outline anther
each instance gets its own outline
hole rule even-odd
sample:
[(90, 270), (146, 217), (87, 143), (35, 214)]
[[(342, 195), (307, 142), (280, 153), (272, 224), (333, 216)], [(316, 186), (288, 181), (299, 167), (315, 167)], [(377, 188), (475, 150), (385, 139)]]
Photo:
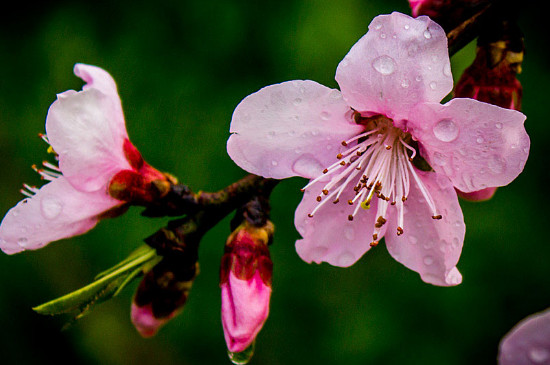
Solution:
[(438, 220), (442, 219), (442, 215), (436, 215), (432, 216), (433, 219)]
[(347, 164), (345, 163), (347, 162), (343, 161), (339, 163), (341, 164), (340, 165), (344, 166)]
[(347, 146), (348, 144), (347, 145), (346, 141), (343, 141), (341, 142), (342, 146)]
[(338, 153), (336, 157), (337, 159), (341, 159), (342, 158), (342, 154), (340, 153)]
[(353, 215), (348, 215), (348, 219), (349, 221), (353, 221), (354, 218)]
[(376, 241), (377, 241), (378, 237), (378, 234), (373, 234), (373, 240)]
[(378, 241), (374, 241), (370, 243), (371, 248), (372, 247), (376, 247), (377, 246), (379, 242)]
[(390, 203), (392, 206), (396, 205), (396, 201), (393, 201)]
[(308, 215), (309, 218), (312, 218), (313, 216), (310, 212)]
[(402, 235), (404, 231), (403, 232), (403, 228), (399, 227), (397, 227), (397, 234), (398, 236)]
[(322, 192), (324, 195), (328, 195), (329, 191), (327, 189), (323, 189)]
[(317, 196), (316, 200), (319, 202), (321, 202), (322, 198), (321, 196)]
[(326, 174), (328, 171), (329, 170), (325, 168), (323, 171), (323, 174)]
[(333, 204), (337, 204), (339, 201), (339, 199), (337, 199), (333, 201)]
[(404, 202), (408, 199), (407, 198), (406, 196), (402, 196), (402, 202)]
[(391, 150), (392, 146), (388, 145), (384, 147), (387, 149), (385, 150)]
[(348, 200), (348, 204), (351, 205), (353, 205), (353, 200)]
[(376, 229), (377, 228), (380, 228), (385, 224), (387, 220), (384, 217), (380, 216), (379, 216), (375, 224)]

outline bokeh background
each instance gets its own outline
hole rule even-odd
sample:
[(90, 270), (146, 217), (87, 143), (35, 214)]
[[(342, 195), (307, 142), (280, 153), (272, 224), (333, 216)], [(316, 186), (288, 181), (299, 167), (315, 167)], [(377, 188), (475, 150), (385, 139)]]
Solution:
[[(311, 79), (335, 88), (335, 67), (376, 15), (393, 11), (410, 12), (406, 1), (325, 0), (317, 1), (284, 0), (263, 2), (236, 0), (202, 2), (185, 0), (145, 2), (120, 1), (16, 3), (11, 11), (3, 11), (0, 27), (0, 216), (22, 198), (18, 191), (22, 183), (41, 184), (31, 165), (47, 158), (46, 145), (36, 135), (43, 131), (46, 112), (57, 93), (83, 85), (71, 72), (76, 61), (98, 65), (109, 71), (118, 83), (130, 137), (150, 164), (174, 174), (195, 190), (217, 190), (245, 175), (227, 156), (225, 147), (232, 111), (242, 98), (264, 86), (292, 79)], [(524, 88), (524, 110), (532, 143), (531, 154), (523, 174), (508, 187), (500, 189), (490, 202), (479, 204), (462, 202), (467, 228), (465, 246), (458, 266), (465, 279), (459, 287), (443, 288), (422, 283), (418, 275), (393, 260), (382, 243), (349, 269), (303, 263), (294, 251), (294, 242), (298, 237), (292, 220), (305, 181), (297, 178), (282, 182), (273, 193), (272, 217), (278, 229), (271, 251), (275, 267), (270, 317), (259, 335), (253, 364), (494, 364), (500, 338), (520, 319), (550, 306), (550, 270), (548, 168), (550, 161), (548, 105), (550, 79), (547, 38), (543, 38), (543, 14), (535, 7), (525, 9), (520, 20), (526, 36), (527, 51), (521, 78)], [(142, 218), (138, 208), (117, 219), (104, 221), (88, 234), (54, 243), (42, 250), (9, 256), (0, 253), (0, 364), (51, 364), (66, 361), (78, 364), (228, 364), (219, 313), (218, 267), (229, 225), (228, 218), (206, 235), (200, 249), (201, 271), (184, 312), (162, 329), (155, 338), (146, 340), (139, 336), (128, 319), (131, 299), (138, 282), (132, 283), (119, 297), (101, 305), (70, 329), (60, 331), (67, 318), (42, 317), (30, 308), (88, 284), (97, 273), (117, 263), (168, 220)], [(455, 81), (473, 59), (475, 47), (472, 43), (451, 59)]]

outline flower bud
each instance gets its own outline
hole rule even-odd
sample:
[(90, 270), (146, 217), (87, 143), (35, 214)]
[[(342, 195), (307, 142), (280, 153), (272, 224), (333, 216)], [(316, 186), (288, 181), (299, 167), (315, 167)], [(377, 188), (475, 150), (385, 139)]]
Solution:
[(176, 260), (166, 257), (164, 258), (146, 274), (139, 286), (133, 300), (131, 314), (132, 322), (140, 334), (144, 337), (150, 337), (154, 336), (161, 326), (181, 312), (186, 301), (194, 280), (198, 272), (198, 263), (195, 258), (184, 260)]
[(119, 200), (139, 204), (147, 204), (153, 202), (157, 199), (161, 198), (169, 192), (171, 185), (177, 182), (175, 178), (168, 174), (162, 173), (144, 161), (140, 153), (129, 140), (125, 140), (123, 145), (124, 155), (126, 159), (130, 164), (132, 169), (120, 170), (111, 180), (108, 187), (108, 191), (110, 196)]
[(222, 259), (220, 273), (220, 283), (222, 300), (221, 309), (222, 323), (226, 342), (229, 352), (234, 353), (244, 351), (253, 343), (268, 316), (271, 291), (272, 271), (272, 263), (267, 245), (271, 240), (274, 228), (271, 222), (267, 221), (265, 225), (257, 228), (246, 220), (235, 229), (228, 239)]
[(442, 26), (445, 31), (448, 32), (463, 22), (491, 2), (488, 0), (409, 0), (409, 2), (412, 12), (414, 18), (425, 14)]

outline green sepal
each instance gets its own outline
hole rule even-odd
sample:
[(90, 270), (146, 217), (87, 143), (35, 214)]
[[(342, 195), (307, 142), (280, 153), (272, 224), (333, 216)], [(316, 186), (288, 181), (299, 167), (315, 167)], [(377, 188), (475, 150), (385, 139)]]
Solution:
[(126, 286), (134, 279), (151, 268), (160, 261), (161, 257), (157, 255), (154, 249), (145, 244), (133, 252), (123, 261), (111, 268), (97, 275), (94, 282), (84, 287), (73, 292), (33, 308), (37, 313), (45, 315), (58, 315), (68, 313), (76, 313), (73, 318), (65, 327), (70, 325), (90, 312), (95, 305), (117, 296), (125, 286)]

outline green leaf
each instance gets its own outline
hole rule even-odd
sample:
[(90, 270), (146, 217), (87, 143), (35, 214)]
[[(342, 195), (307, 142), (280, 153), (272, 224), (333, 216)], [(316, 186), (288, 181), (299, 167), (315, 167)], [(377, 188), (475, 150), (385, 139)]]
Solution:
[(147, 271), (161, 259), (151, 247), (144, 245), (133, 252), (124, 260), (118, 264), (96, 276), (95, 281), (84, 287), (66, 295), (33, 308), (37, 313), (45, 315), (57, 315), (67, 313), (76, 312), (76, 315), (68, 325), (88, 314), (95, 305), (112, 298), (119, 294), (121, 290), (142, 273)]

